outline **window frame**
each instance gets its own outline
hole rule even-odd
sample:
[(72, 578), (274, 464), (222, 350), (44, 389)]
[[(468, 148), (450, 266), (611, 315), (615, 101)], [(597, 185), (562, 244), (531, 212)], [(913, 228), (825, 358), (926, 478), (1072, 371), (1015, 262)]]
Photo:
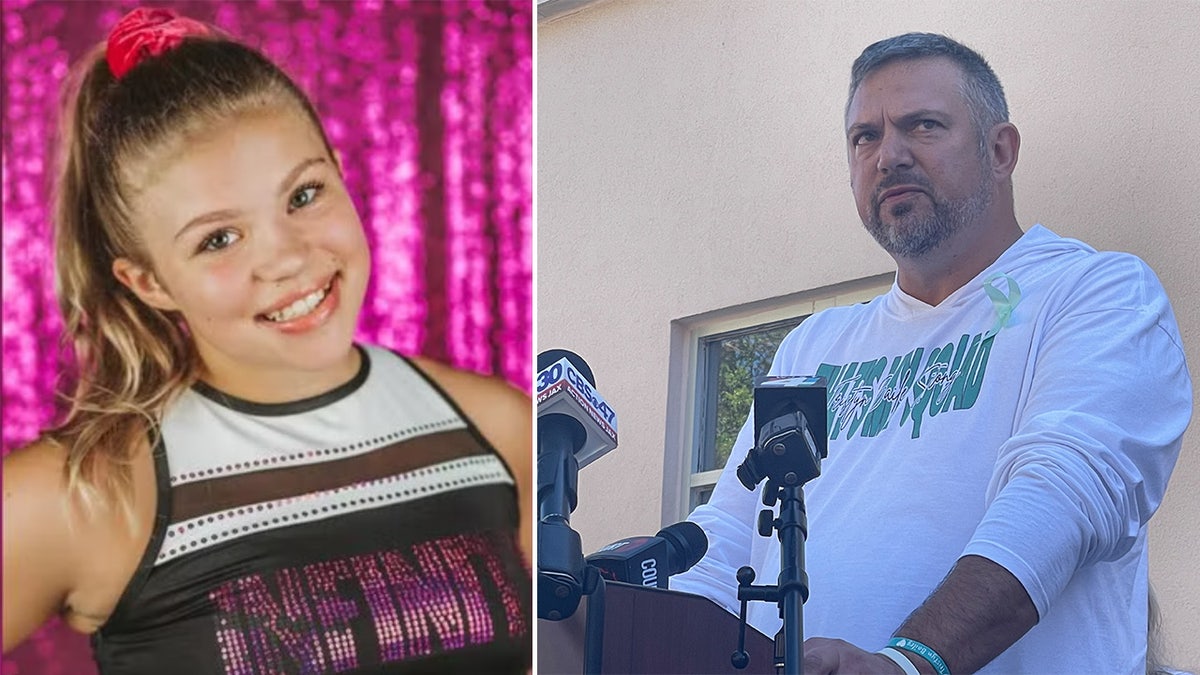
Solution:
[(851, 305), (868, 301), (887, 291), (894, 284), (894, 271), (771, 299), (722, 309), (672, 321), (663, 478), (662, 521), (663, 525), (684, 520), (689, 513), (693, 492), (714, 486), (724, 467), (702, 472), (697, 471), (705, 430), (701, 416), (707, 397), (714, 395), (705, 380), (706, 370), (711, 370), (705, 354), (705, 341), (779, 327), (782, 323), (799, 318), (801, 323), (811, 315), (829, 307)]

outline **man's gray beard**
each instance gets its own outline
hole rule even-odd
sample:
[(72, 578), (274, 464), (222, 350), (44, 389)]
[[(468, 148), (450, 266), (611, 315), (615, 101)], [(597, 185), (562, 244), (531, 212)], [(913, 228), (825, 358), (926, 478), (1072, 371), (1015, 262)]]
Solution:
[(918, 258), (935, 249), (966, 225), (980, 216), (991, 205), (992, 195), (985, 180), (981, 179), (979, 187), (974, 194), (958, 201), (938, 201), (931, 195), (927, 195), (933, 202), (933, 212), (925, 219), (905, 222), (904, 218), (916, 208), (912, 205), (905, 204), (894, 207), (890, 215), (894, 220), (893, 225), (884, 225), (878, 208), (874, 208), (865, 226), (881, 247), (895, 257)]

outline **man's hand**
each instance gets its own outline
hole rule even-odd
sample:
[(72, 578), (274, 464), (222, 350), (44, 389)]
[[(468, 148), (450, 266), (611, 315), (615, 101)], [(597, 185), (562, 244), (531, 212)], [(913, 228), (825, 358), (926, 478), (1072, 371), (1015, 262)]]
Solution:
[[(1038, 622), (1037, 611), (1021, 583), (1002, 567), (987, 559), (977, 556), (963, 556), (931, 596), (902, 625), (895, 634), (918, 640), (938, 650), (954, 673), (974, 673), (1011, 645)], [(852, 674), (903, 675), (901, 668), (885, 656), (864, 651), (842, 640), (823, 638), (810, 638), (804, 642), (804, 675)], [(907, 657), (922, 675), (936, 675), (933, 666), (923, 659)]]
[(843, 640), (823, 638), (810, 638), (804, 642), (803, 672), (808, 675), (903, 675), (901, 668), (886, 657), (882, 655), (864, 651)]

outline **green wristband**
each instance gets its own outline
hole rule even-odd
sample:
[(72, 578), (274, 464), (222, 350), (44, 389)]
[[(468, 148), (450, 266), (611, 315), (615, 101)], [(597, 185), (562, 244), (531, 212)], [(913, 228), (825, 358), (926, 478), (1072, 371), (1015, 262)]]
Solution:
[(936, 651), (920, 642), (908, 638), (896, 637), (890, 640), (887, 646), (914, 653), (929, 662), (939, 675), (950, 675), (950, 672), (945, 662), (942, 658)]

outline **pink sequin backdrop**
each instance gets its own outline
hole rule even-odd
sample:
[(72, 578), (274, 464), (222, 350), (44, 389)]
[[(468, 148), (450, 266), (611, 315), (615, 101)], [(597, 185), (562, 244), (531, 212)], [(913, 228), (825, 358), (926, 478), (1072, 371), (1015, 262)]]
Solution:
[[(258, 47), (284, 67), (312, 97), (345, 164), (346, 178), (371, 242), (375, 267), (361, 318), (358, 338), (504, 377), (528, 392), (531, 380), (532, 219), (532, 4), (529, 0), (391, 1), (336, 2), (250, 0), (235, 2), (153, 2), (212, 23)], [(52, 289), (49, 209), (48, 153), (59, 87), (69, 66), (137, 2), (38, 2), (3, 0), (3, 51), (3, 447), (4, 453), (35, 437), (54, 415), (53, 390), (64, 360), (57, 346), (61, 323)], [(77, 675), (94, 671), (86, 643), (56, 622), (4, 659), (1, 675)]]

